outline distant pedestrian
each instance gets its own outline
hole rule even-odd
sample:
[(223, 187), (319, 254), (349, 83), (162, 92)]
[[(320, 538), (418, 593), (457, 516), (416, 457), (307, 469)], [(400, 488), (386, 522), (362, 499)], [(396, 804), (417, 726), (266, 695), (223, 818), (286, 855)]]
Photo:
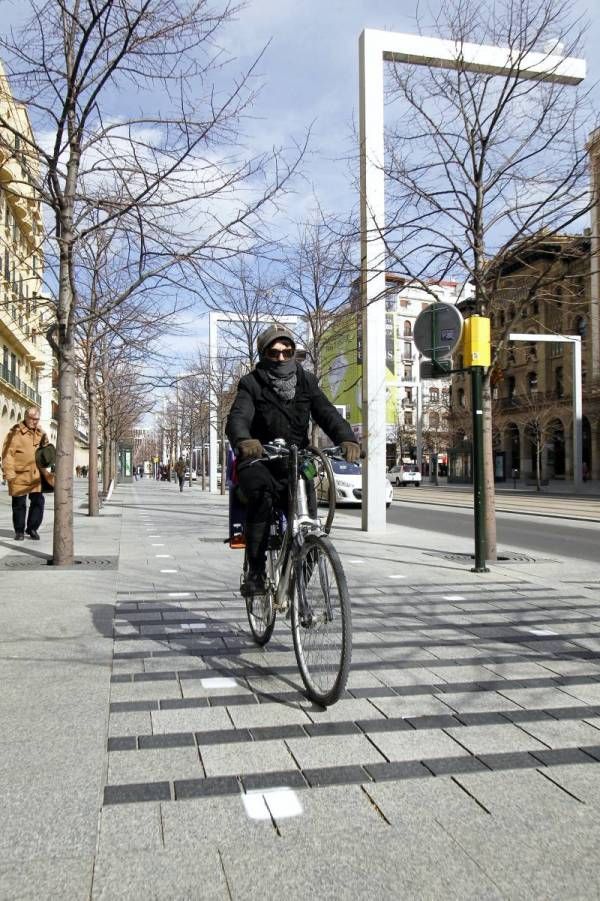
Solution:
[(182, 457), (180, 457), (177, 462), (175, 466), (175, 471), (179, 484), (180, 492), (183, 492), (184, 478), (185, 477), (186, 465)]
[[(34, 540), (39, 540), (38, 530), (42, 524), (45, 500), (43, 492), (42, 475), (36, 461), (36, 451), (49, 445), (49, 441), (45, 432), (39, 427), (40, 413), (38, 407), (30, 407), (25, 411), (24, 420), (13, 426), (6, 437), (2, 450), (2, 465), (12, 503), (12, 511), (15, 540), (24, 540), (25, 532)], [(46, 478), (53, 488), (53, 474), (45, 472)], [(29, 508), (27, 512), (27, 496), (29, 496)]]
[(589, 475), (589, 469), (587, 464), (586, 461), (583, 461), (582, 466), (582, 477), (584, 482), (588, 481)]
[(81, 466), (77, 465), (79, 466), (76, 466), (76, 476), (77, 478), (81, 477)]

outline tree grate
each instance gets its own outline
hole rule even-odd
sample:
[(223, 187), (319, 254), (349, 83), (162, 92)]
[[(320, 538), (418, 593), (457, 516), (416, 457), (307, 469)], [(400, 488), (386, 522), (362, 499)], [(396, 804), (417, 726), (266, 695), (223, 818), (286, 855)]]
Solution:
[[(54, 567), (51, 556), (15, 555), (8, 555), (0, 559), (0, 569), (37, 569), (41, 567)], [(72, 565), (55, 567), (57, 571), (89, 569), (117, 570), (118, 566), (118, 556), (97, 557), (85, 556), (75, 558)]]
[[(513, 552), (501, 552), (495, 561), (486, 561), (493, 564), (498, 563), (525, 563), (548, 562), (555, 562), (547, 558), (536, 558), (526, 554)], [(425, 551), (427, 555), (450, 561), (463, 562), (468, 563), (475, 560), (474, 554), (467, 553), (432, 551)]]

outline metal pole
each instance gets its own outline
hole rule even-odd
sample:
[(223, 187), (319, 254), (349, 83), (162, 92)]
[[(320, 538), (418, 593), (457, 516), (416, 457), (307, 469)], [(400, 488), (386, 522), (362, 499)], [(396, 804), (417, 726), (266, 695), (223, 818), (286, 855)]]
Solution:
[(573, 468), (574, 490), (580, 490), (582, 486), (582, 385), (581, 358), (581, 339), (578, 335), (572, 342), (573, 348)]
[(217, 468), (218, 446), (216, 395), (214, 388), (214, 377), (217, 354), (218, 330), (218, 314), (211, 312), (209, 316), (209, 493), (217, 493)]
[(473, 430), (472, 455), (474, 498), (475, 565), (472, 569), (473, 572), (488, 572), (485, 563), (485, 510), (484, 477), (483, 417), (482, 394), (483, 367), (474, 365), (471, 369), (472, 395), (472, 416)]

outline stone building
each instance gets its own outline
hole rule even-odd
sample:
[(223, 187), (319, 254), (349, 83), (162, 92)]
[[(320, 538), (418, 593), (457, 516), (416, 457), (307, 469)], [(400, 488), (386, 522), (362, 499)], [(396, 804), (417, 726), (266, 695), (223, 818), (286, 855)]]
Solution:
[[(14, 101), (3, 69), (0, 63), (0, 109), (4, 120), (14, 125), (16, 134), (6, 127), (0, 133), (0, 445), (13, 424), (23, 417), (26, 408), (34, 404), (42, 407), (45, 415), (50, 411), (50, 405), (44, 403), (42, 393), (44, 378), (51, 374), (52, 363), (50, 349), (45, 339), (43, 322), (44, 306), (41, 295), (43, 261), (41, 252), (42, 226), (40, 202), (35, 189), (40, 164), (24, 140), (31, 130), (26, 110)], [(50, 432), (50, 422), (44, 417), (41, 424)]]

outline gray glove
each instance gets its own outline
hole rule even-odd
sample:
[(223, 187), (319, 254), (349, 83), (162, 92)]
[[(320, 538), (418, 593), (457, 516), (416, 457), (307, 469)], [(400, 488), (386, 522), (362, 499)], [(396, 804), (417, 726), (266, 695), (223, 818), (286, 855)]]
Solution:
[(238, 452), (241, 459), (246, 459), (261, 458), (263, 455), (263, 448), (261, 442), (256, 439), (250, 438), (246, 439), (240, 440), (238, 444)]
[(346, 441), (341, 443), (342, 453), (348, 463), (354, 463), (358, 461), (360, 457), (360, 445), (355, 442)]

